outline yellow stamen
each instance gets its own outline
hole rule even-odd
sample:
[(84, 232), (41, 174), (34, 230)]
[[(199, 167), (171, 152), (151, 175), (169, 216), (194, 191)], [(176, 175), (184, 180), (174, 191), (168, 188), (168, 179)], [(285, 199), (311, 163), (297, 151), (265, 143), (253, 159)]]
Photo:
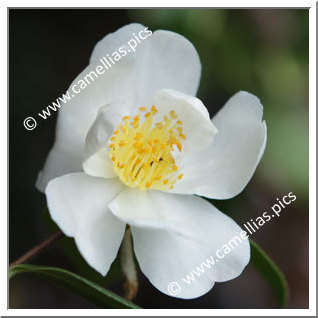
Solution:
[(171, 110), (169, 114), (171, 118), (176, 119), (177, 117), (176, 113), (174, 113), (176, 112), (172, 110), (172, 112)]
[(161, 123), (157, 123), (155, 124), (158, 129), (162, 129), (163, 128), (163, 124)]
[(157, 108), (153, 105), (151, 107), (151, 111), (154, 115), (155, 114), (158, 112)]
[[(123, 116), (123, 121), (118, 127), (111, 138), (112, 143), (109, 146), (110, 150), (109, 153), (114, 169), (120, 180), (128, 186), (135, 188), (137, 187), (143, 190), (151, 189), (164, 190), (172, 189), (177, 181), (182, 179), (183, 174), (175, 175), (179, 169), (172, 154), (176, 146), (181, 153), (182, 149), (182, 140), (186, 139), (182, 132), (182, 128), (177, 125), (182, 125), (181, 121), (176, 121), (177, 115), (175, 111), (171, 109), (169, 116), (164, 115), (163, 120), (155, 123), (154, 118), (159, 110), (152, 104), (150, 111), (145, 113), (140, 119), (140, 113), (133, 118), (129, 124), (128, 120), (132, 117), (128, 116)], [(140, 112), (146, 112), (146, 107), (139, 107)]]
[(119, 142), (119, 146), (121, 147), (124, 147), (127, 143), (128, 142), (123, 140)]

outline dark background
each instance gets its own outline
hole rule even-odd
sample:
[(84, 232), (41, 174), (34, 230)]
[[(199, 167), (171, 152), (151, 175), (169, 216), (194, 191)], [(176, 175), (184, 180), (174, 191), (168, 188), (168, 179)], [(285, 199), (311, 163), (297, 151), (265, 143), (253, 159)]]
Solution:
[[(202, 78), (198, 96), (209, 109), (211, 116), (237, 91), (246, 90), (258, 96), (264, 105), (264, 115), (268, 128), (268, 142), (264, 156), (252, 180), (242, 194), (231, 200), (213, 202), (216, 206), (242, 224), (266, 211), (280, 198), (291, 191), (297, 196), (297, 200), (283, 211), (280, 218), (275, 219), (264, 225), (252, 238), (259, 243), (286, 275), (290, 288), (289, 308), (308, 308), (308, 42), (308, 10), (298, 9), (255, 10), (187, 9), (174, 10), (158, 9), (131, 10), (89, 9), (76, 10), (10, 9), (9, 14), (9, 164), (9, 254), (10, 262), (57, 230), (46, 211), (45, 196), (37, 191), (34, 185), (37, 176), (53, 143), (57, 113), (39, 124), (35, 130), (27, 131), (23, 126), (23, 120), (29, 116), (34, 116), (68, 89), (71, 82), (86, 66), (94, 45), (107, 34), (130, 22), (140, 22), (152, 30), (167, 29), (185, 35), (195, 46), (202, 61)], [(183, 301), (160, 294), (139, 272), (141, 286), (135, 303), (144, 308), (275, 308), (276, 304), (273, 293), (264, 278), (249, 264), (240, 277), (232, 281), (218, 284), (206, 295), (194, 300)], [(94, 308), (90, 303), (60, 287), (35, 277), (19, 276), (10, 281), (10, 308)], [(117, 259), (105, 280), (87, 265), (74, 247), (72, 239), (66, 238), (32, 262), (36, 264), (56, 266), (72, 270), (101, 284), (122, 295), (122, 280)]]

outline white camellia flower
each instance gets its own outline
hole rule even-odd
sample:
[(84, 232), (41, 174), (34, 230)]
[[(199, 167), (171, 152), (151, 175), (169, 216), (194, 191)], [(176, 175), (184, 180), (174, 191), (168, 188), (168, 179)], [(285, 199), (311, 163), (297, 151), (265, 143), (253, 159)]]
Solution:
[[(74, 238), (78, 248), (87, 263), (102, 275), (106, 275), (118, 252), (127, 223), (131, 229), (135, 254), (142, 271), (156, 288), (169, 295), (167, 288), (170, 282), (179, 281), (219, 249), (242, 231), (234, 221), (199, 196), (215, 199), (229, 199), (240, 193), (250, 180), (264, 151), (266, 142), (266, 126), (262, 118), (263, 108), (258, 98), (246, 92), (240, 92), (234, 95), (211, 121), (207, 110), (200, 100), (195, 97), (201, 72), (199, 57), (191, 43), (179, 34), (166, 31), (156, 31), (138, 47), (136, 53), (131, 53), (119, 61), (60, 110), (58, 119), (55, 144), (38, 179), (37, 186), (41, 191), (45, 190), (51, 216), (66, 235)], [(239, 276), (249, 261), (250, 251), (248, 240), (244, 240), (241, 244), (189, 285), (184, 284), (177, 297), (188, 299), (200, 296), (208, 292), (216, 282), (226, 281)], [(130, 24), (107, 36), (97, 44), (92, 54), (89, 65), (74, 82), (96, 68), (101, 57), (117, 49), (145, 27), (141, 25)]]

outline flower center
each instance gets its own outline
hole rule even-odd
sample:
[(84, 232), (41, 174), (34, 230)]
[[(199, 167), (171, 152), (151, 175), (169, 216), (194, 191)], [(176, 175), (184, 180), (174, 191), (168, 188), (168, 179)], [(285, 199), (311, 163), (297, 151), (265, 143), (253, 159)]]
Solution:
[(133, 188), (138, 187), (144, 190), (149, 188), (153, 189), (162, 190), (172, 189), (177, 181), (182, 179), (183, 175), (178, 173), (178, 167), (176, 164), (174, 154), (182, 151), (182, 146), (181, 141), (187, 139), (182, 130), (182, 122), (177, 118), (177, 114), (173, 110), (159, 122), (153, 122), (158, 111), (153, 104), (149, 112), (144, 106), (139, 108), (140, 112), (135, 117), (125, 116), (110, 139), (111, 143), (109, 145), (110, 150), (109, 155), (112, 161), (114, 169), (123, 183)]

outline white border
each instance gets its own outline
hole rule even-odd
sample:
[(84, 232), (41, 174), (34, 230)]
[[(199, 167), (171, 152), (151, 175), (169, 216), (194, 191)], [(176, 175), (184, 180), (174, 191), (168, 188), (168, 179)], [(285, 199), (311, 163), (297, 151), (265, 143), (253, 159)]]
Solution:
[(115, 8), (120, 7), (124, 8), (137, 7), (187, 7), (191, 8), (204, 7), (208, 8), (211, 7), (230, 7), (235, 8), (248, 7), (252, 8), (257, 7), (295, 7), (304, 8), (315, 7), (315, 2), (310, 0), (276, 0), (271, 0), (264, 1), (254, 0), (255, 1), (247, 0), (240, 1), (238, 7), (238, 2), (234, 0), (216, 0), (212, 1), (206, 0), (196, 0), (194, 3), (188, 0), (184, 0), (181, 5), (179, 0), (171, 0), (153, 1), (151, 2), (143, 0), (137, 0), (133, 2), (129, 0), (120, 0), (112, 2), (106, 2), (102, 0), (92, 0), (88, 1), (82, 0), (49, 0), (45, 1), (39, 0), (29, 0), (26, 5), (26, 1), (22, 0), (5, 0), (6, 7), (76, 7), (90, 8), (94, 7), (107, 8), (113, 7)]
[[(1, 316), (60, 316), (102, 316), (109, 315), (118, 316), (122, 315), (139, 316), (181, 315), (186, 316), (205, 316), (209, 315), (218, 316), (264, 316), (268, 315), (285, 316), (316, 316), (316, 310), (316, 133), (316, 8), (316, 3), (312, 1), (292, 1), (270, 0), (266, 1), (239, 1), (240, 7), (288, 7), (311, 8), (309, 12), (310, 20), (310, 71), (309, 82), (310, 92), (309, 96), (310, 150), (310, 166), (310, 218), (309, 227), (310, 249), (309, 260), (310, 286), (309, 309), (203, 309), (199, 310), (195, 309), (158, 309), (154, 310), (148, 309), (135, 310), (113, 309), (71, 309), (67, 310), (61, 309), (51, 309), (47, 310), (37, 309), (7, 309), (7, 292), (8, 288), (7, 275), (7, 262), (6, 257), (2, 257), (0, 266), (0, 281), (1, 287), (0, 312)], [(149, 7), (177, 7), (181, 4), (179, 0), (162, 0), (156, 3), (137, 0), (133, 2), (127, 0), (123, 1), (107, 2), (99, 0), (81, 1), (62, 0), (46, 1), (35, 0), (29, 1), (17, 0), (15, 1), (5, 1), (5, 6), (1, 6), (0, 24), (1, 43), (7, 42), (7, 7), (32, 7), (80, 7), (84, 8), (101, 7)], [(0, 236), (1, 251), (3, 256), (7, 254), (7, 219), (5, 211), (7, 210), (7, 182), (3, 176), (1, 180), (2, 185), (1, 189), (6, 191), (1, 191), (2, 217)], [(3, 148), (7, 146), (7, 111), (5, 107), (8, 98), (7, 91), (7, 72), (1, 72), (2, 82), (1, 88), (2, 103), (1, 112), (2, 112), (0, 129), (1, 129), (0, 137)], [(237, 1), (209, 1), (197, 0), (193, 2), (182, 2), (183, 7), (237, 7)], [(7, 49), (2, 47), (0, 54), (2, 70), (7, 70)], [(2, 176), (7, 175), (7, 158), (2, 154), (1, 158)]]
[(317, 76), (316, 72), (317, 68), (316, 63), (317, 56), (316, 47), (316, 28), (317, 24), (316, 17), (317, 5), (314, 1), (313, 5), (309, 11), (309, 32), (310, 30), (309, 39), (309, 108), (309, 181), (309, 308), (315, 310), (315, 316), (316, 314), (316, 253), (316, 194), (316, 127), (316, 76)]

